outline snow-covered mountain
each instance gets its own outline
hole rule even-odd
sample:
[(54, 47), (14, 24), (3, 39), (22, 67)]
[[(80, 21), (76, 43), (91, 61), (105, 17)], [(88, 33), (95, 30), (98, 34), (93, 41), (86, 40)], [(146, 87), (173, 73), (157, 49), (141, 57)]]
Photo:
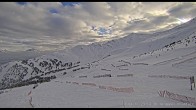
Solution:
[[(194, 96), (196, 92), (185, 92), (190, 86), (188, 85), (189, 81), (178, 81), (159, 79), (148, 77), (150, 75), (158, 75), (162, 74), (167, 75), (181, 75), (185, 77), (194, 76), (196, 69), (194, 66), (196, 63), (196, 19), (195, 19), (169, 30), (151, 34), (145, 34), (133, 33), (122, 38), (100, 43), (95, 43), (88, 45), (79, 45), (68, 50), (64, 50), (48, 54), (35, 58), (9, 62), (0, 66), (0, 88), (3, 91), (12, 90), (9, 88), (14, 88), (14, 94), (21, 90), (27, 91), (31, 89), (33, 84), (39, 84), (40, 88), (36, 88), (32, 97), (34, 97), (34, 106), (39, 107), (57, 107), (59, 103), (60, 103), (59, 107), (73, 107), (72, 102), (65, 104), (56, 100), (52, 101), (55, 97), (50, 96), (46, 97), (46, 95), (57, 94), (53, 96), (61, 97), (59, 94), (63, 95), (63, 101), (70, 101), (65, 98), (68, 97), (76, 101), (75, 103), (79, 104), (82, 106), (88, 107), (84, 101), (82, 101), (83, 98), (77, 100), (73, 97), (69, 96), (70, 93), (78, 96), (76, 97), (83, 97), (82, 94), (94, 92), (96, 93), (91, 97), (87, 96), (86, 102), (90, 102), (89, 106), (102, 107), (117, 107), (122, 106), (114, 103), (120, 103), (113, 101), (107, 103), (111, 104), (107, 106), (103, 102), (101, 105), (101, 100), (109, 94), (109, 92), (104, 93), (104, 92), (95, 88), (89, 89), (91, 88), (86, 89), (85, 87), (77, 87), (78, 85), (71, 86), (67, 85), (64, 89), (65, 84), (76, 81), (74, 84), (82, 84), (82, 82), (92, 82), (98, 84), (106, 85), (127, 86), (132, 85), (136, 96), (132, 96), (133, 102), (141, 101), (145, 102), (148, 101), (143, 98), (141, 100), (136, 100), (141, 96), (151, 99), (152, 102), (159, 102), (166, 103), (160, 98), (154, 96), (157, 92), (157, 90), (169, 89), (169, 90), (191, 96)], [(130, 97), (128, 96), (114, 96), (118, 93), (112, 93), (112, 95), (119, 99), (121, 97)], [(189, 105), (182, 106), (180, 105), (174, 105), (174, 107), (178, 106), (183, 107), (189, 107)], [(92, 99), (93, 96), (102, 97), (98, 98)], [(137, 105), (127, 106), (130, 107), (138, 107)], [(0, 94), (0, 101), (3, 96), (3, 94)], [(92, 103), (95, 99), (98, 104)], [(57, 87), (56, 82), (61, 82)], [(13, 87), (20, 87), (25, 86), (19, 89)], [(131, 100), (123, 98), (128, 102)], [(43, 100), (50, 100), (47, 102), (43, 102)], [(73, 93), (74, 89), (79, 90)], [(116, 98), (108, 98), (109, 99), (113, 100)], [(6, 99), (6, 96), (1, 100)], [(56, 93), (53, 92), (57, 89)], [(4, 106), (1, 103), (0, 106)], [(107, 102), (106, 98), (104, 101)], [(184, 86), (177, 85), (179, 84)], [(46, 82), (48, 83), (41, 83)]]
[(24, 60), (39, 57), (37, 56), (41, 56), (52, 52), (54, 51), (41, 51), (35, 50), (29, 49), (31, 50), (21, 51), (14, 52), (12, 51), (4, 51), (0, 52), (0, 57), (1, 55), (0, 60), (0, 65), (5, 64), (9, 62), (16, 61)]

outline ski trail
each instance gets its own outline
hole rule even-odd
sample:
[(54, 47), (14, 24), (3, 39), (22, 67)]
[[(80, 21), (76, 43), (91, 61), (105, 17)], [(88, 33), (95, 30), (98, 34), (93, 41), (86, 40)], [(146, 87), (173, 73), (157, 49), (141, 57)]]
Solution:
[(29, 103), (32, 109), (33, 108), (35, 107), (32, 105), (32, 97), (30, 97)]

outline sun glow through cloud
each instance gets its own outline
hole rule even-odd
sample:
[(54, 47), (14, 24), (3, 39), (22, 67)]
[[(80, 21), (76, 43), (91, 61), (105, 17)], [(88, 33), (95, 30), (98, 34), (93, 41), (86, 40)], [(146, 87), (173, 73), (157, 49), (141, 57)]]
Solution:
[(191, 20), (191, 18), (178, 18), (179, 22), (179, 24), (185, 23)]

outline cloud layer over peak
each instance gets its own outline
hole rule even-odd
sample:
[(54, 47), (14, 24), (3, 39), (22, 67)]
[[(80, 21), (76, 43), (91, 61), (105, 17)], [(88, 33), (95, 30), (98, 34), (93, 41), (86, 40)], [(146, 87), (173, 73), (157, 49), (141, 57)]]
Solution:
[(34, 48), (40, 50), (48, 50), (63, 49), (67, 47), (70, 47), (83, 44), (87, 44), (99, 41), (109, 40), (114, 38), (121, 37), (121, 35), (125, 35), (132, 32), (143, 32), (158, 31), (167, 29), (189, 20), (192, 18), (196, 17), (196, 4), (189, 2), (185, 3), (177, 2), (163, 2), (165, 3), (157, 2), (156, 3), (150, 2), (106, 2), (88, 2), (72, 3), (50, 2), (28, 2), (24, 3), (8, 2), (1, 2), (0, 5), (0, 50), (8, 49), (7, 50), (15, 51), (26, 50), (30, 48)]

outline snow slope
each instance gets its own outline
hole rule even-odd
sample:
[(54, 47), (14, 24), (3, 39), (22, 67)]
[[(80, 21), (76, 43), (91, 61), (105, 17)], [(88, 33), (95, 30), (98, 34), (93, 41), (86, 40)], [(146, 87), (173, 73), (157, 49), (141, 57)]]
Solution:
[[(95, 43), (90, 45), (84, 46), (83, 45), (77, 46), (69, 50), (64, 50), (24, 61), (19, 61), (11, 62), (0, 67), (0, 77), (7, 84), (11, 83), (5, 79), (7, 78), (12, 79), (17, 82), (12, 82), (12, 84), (18, 83), (22, 83), (30, 78), (38, 76), (40, 77), (32, 80), (40, 80), (39, 78), (48, 77), (55, 75), (56, 77), (48, 81), (43, 81), (44, 83), (39, 82), (37, 87), (34, 83), (33, 84), (15, 88), (9, 88), (0, 90), (0, 107), (20, 107), (37, 108), (41, 107), (58, 108), (66, 107), (79, 108), (83, 107), (86, 108), (123, 108), (142, 107), (169, 108), (173, 107), (186, 108), (196, 108), (196, 101), (194, 98), (195, 104), (185, 103), (181, 101), (165, 97), (161, 97), (157, 92), (165, 90), (183, 96), (195, 98), (196, 92), (195, 88), (190, 91), (190, 83), (189, 76), (196, 76), (196, 26), (196, 21), (194, 18), (192, 21), (176, 27), (170, 30), (152, 34), (131, 34), (123, 38), (103, 43)], [(19, 74), (24, 74), (23, 77), (16, 78)], [(28, 68), (24, 73), (24, 67)]]

